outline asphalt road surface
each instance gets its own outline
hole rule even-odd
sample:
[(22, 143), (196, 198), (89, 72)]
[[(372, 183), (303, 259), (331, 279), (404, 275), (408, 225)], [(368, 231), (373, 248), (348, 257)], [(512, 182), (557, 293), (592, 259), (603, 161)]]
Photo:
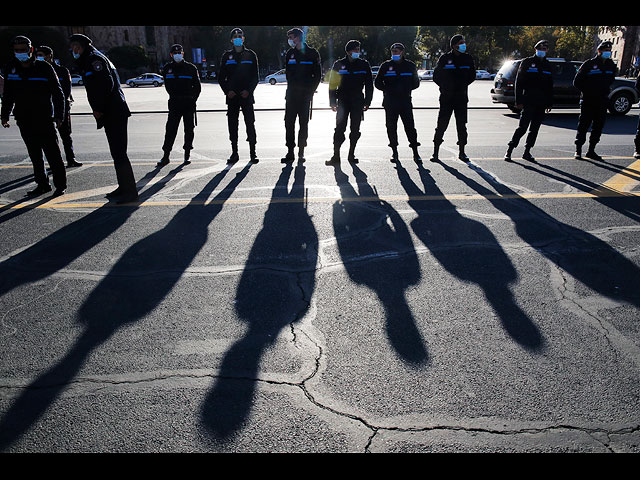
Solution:
[(490, 104), (490, 82), (477, 81), (470, 94), (468, 164), (458, 160), (454, 120), (448, 128), (439, 163), (428, 162), (437, 113), (437, 93), (432, 82), (424, 82), (414, 97), (416, 121), (424, 165), (415, 165), (400, 126), (400, 164), (390, 164), (381, 100), (365, 115), (356, 166), (327, 167), (335, 121), (322, 84), (316, 97), (305, 164), (281, 165), (284, 152), (283, 106), (284, 86), (259, 85), (257, 96), (258, 165), (248, 163), (248, 145), (241, 141), (239, 163), (226, 166), (230, 152), (223, 98), (217, 84), (204, 86), (191, 164), (183, 165), (178, 147), (169, 166), (157, 169), (166, 118), (164, 88), (124, 88), (130, 106), (135, 113), (129, 120), (129, 151), (141, 197), (139, 203), (121, 206), (108, 203), (103, 195), (115, 187), (115, 176), (104, 133), (95, 127), (82, 88), (74, 88), (73, 135), (80, 167), (67, 170), (69, 187), (64, 197), (24, 197), (33, 186), (31, 165), (15, 123), (0, 134), (0, 452), (640, 452), (640, 188), (640, 162), (632, 157), (638, 109), (623, 117), (609, 117), (598, 150), (604, 161), (572, 159), (577, 110), (557, 110), (546, 117), (535, 148), (536, 164), (521, 160), (522, 145), (508, 164), (501, 159), (518, 119), (505, 108)]

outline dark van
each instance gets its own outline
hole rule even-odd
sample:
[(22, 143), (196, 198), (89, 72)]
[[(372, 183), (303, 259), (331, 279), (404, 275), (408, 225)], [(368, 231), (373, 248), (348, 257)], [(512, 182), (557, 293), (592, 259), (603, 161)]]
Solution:
[[(550, 58), (549, 60), (552, 65), (552, 71), (554, 87), (554, 108), (579, 108), (580, 92), (573, 85), (573, 80), (579, 68), (583, 62), (566, 60), (559, 58)], [(495, 78), (494, 88), (490, 89), (493, 103), (503, 103), (514, 112), (520, 112), (515, 106), (515, 79), (520, 60), (512, 60), (506, 62), (500, 69)], [(609, 110), (612, 114), (621, 115), (628, 113), (632, 106), (639, 101), (639, 95), (635, 87), (635, 80), (616, 78), (613, 82), (609, 96), (610, 101)]]

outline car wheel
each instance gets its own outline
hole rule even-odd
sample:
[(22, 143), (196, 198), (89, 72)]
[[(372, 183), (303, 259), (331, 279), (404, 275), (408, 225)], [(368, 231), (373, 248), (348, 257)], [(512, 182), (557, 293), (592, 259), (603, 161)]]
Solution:
[(158, 87), (159, 85), (160, 84), (156, 81), (154, 81), (153, 84), (154, 87)]
[(84, 84), (82, 80), (80, 80), (79, 82), (78, 80), (78, 85), (83, 86), (83, 84)]
[(277, 79), (271, 78), (269, 81), (269, 82), (271, 85), (275, 85), (277, 83), (276, 80)]
[(632, 100), (629, 94), (625, 92), (619, 92), (612, 97), (610, 101), (609, 110), (611, 114), (618, 115), (624, 115), (628, 113), (631, 108), (632, 104)]

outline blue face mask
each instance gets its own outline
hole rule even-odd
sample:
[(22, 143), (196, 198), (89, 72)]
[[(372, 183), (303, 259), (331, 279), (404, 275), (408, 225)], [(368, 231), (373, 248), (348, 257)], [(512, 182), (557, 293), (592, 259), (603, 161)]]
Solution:
[(611, 58), (611, 51), (603, 51), (601, 55), (603, 57), (601, 58), (607, 59)]
[(232, 42), (235, 47), (239, 47), (243, 45), (243, 39), (239, 37), (235, 38), (233, 38)]
[(355, 59), (359, 58), (360, 54), (359, 52), (352, 52), (351, 55), (351, 57)]
[(45, 57), (41, 56), (36, 56), (36, 60), (41, 61), (45, 61)]
[(401, 59), (401, 55), (393, 55), (391, 56), (392, 60), (397, 61), (399, 61)]
[(536, 56), (541, 57), (545, 57), (546, 55), (546, 51), (542, 50), (536, 50)]
[(28, 53), (15, 53), (15, 57), (21, 62), (26, 62), (29, 60), (30, 56), (30, 54)]
[(466, 44), (461, 44), (460, 46), (459, 44), (457, 48), (459, 52), (464, 53), (466, 50)]
[(181, 62), (183, 60), (183, 56), (182, 54), (174, 53), (173, 56), (173, 60), (176, 62)]
[(78, 59), (80, 57), (80, 53), (72, 52), (72, 55), (74, 59)]

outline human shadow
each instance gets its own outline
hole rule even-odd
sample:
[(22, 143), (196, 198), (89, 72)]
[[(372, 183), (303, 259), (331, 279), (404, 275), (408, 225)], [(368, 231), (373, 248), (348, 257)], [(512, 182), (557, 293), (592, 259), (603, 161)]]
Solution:
[[(424, 192), (419, 188), (401, 164), (397, 162), (396, 169), (398, 177), (405, 191), (409, 196), (408, 203), (419, 216), (410, 223), (413, 231), (445, 269), (461, 281), (478, 285), (482, 290), (485, 297), (499, 318), (504, 329), (517, 343), (527, 350), (538, 353), (544, 349), (544, 338), (536, 325), (520, 307), (509, 286), (518, 280), (518, 272), (494, 235), (482, 222), (463, 216), (438, 187), (433, 177), (420, 165), (418, 169), (424, 188)], [(424, 198), (426, 194), (431, 198)]]
[(421, 278), (420, 265), (410, 233), (400, 214), (387, 202), (379, 198), (376, 190), (368, 183), (366, 174), (356, 166), (352, 165), (358, 191), (350, 184), (348, 176), (337, 165), (333, 173), (341, 194), (341, 200), (333, 204), (333, 224), (335, 237), (344, 268), (353, 282), (366, 286), (375, 292), (385, 310), (387, 338), (401, 359), (412, 368), (418, 368), (428, 363), (428, 352), (405, 295), (405, 291), (411, 287), (419, 284)]
[(225, 202), (247, 174), (251, 164), (247, 165), (209, 204), (205, 203), (208, 196), (222, 180), (229, 170), (228, 166), (209, 181), (205, 187), (160, 230), (140, 240), (127, 249), (110, 270), (90, 293), (77, 312), (77, 321), (84, 326), (84, 330), (63, 358), (37, 377), (16, 400), (0, 420), (0, 451), (8, 447), (35, 423), (69, 385), (84, 365), (91, 353), (110, 338), (120, 329), (142, 319), (157, 307), (176, 284), (207, 240), (209, 225), (222, 209)]
[(503, 197), (499, 197), (491, 190), (453, 168), (443, 163), (443, 168), (448, 172), (488, 199), (496, 209), (508, 216), (514, 223), (516, 231), (520, 238), (534, 248), (550, 261), (589, 288), (599, 294), (618, 301), (623, 301), (640, 308), (640, 268), (607, 243), (590, 233), (556, 219), (505, 185), (497, 181), (492, 175), (471, 163), (467, 165)]
[[(635, 132), (638, 120), (637, 115), (615, 115), (607, 113), (605, 124), (603, 130), (603, 134), (616, 135), (627, 135)], [(545, 115), (543, 120), (542, 125), (546, 126), (571, 130), (577, 130), (579, 115), (579, 105), (576, 105), (576, 112), (562, 112), (555, 110), (550, 113)], [(508, 113), (504, 115), (515, 119), (519, 119), (519, 114)]]
[(30, 183), (34, 181), (34, 174), (28, 174), (30, 175), (23, 176), (6, 182), (0, 185), (0, 194), (19, 188)]
[[(552, 179), (569, 185), (586, 193), (590, 193), (597, 196), (593, 199), (599, 203), (608, 207), (636, 221), (640, 221), (640, 203), (636, 201), (629, 201), (633, 195), (625, 192), (621, 192), (601, 184), (590, 181), (539, 161), (532, 164), (528, 162), (524, 163), (512, 160), (511, 163), (518, 165), (525, 169), (545, 176)], [(640, 176), (636, 176), (632, 172), (616, 172), (634, 179), (640, 180)]]
[[(294, 170), (290, 164), (284, 167), (272, 191), (272, 196), (260, 231), (254, 240), (236, 289), (235, 308), (237, 314), (247, 325), (244, 335), (231, 346), (223, 357), (216, 380), (201, 406), (200, 419), (207, 435), (217, 440), (228, 441), (245, 423), (253, 405), (260, 367), (265, 352), (274, 345), (281, 333), (303, 317), (309, 308), (315, 285), (315, 277), (318, 258), (318, 237), (305, 201), (305, 167), (299, 163)], [(293, 172), (294, 181), (290, 191), (287, 186)]]

